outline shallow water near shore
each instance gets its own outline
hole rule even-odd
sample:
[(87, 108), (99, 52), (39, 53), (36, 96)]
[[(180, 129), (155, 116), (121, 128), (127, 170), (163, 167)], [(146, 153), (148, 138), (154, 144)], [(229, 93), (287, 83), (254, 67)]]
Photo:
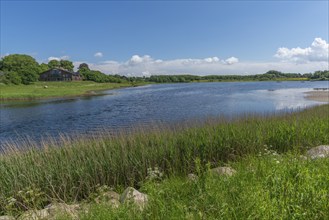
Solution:
[(43, 100), (30, 102), (8, 103), (2, 103), (0, 107), (0, 117), (1, 121), (0, 134), (1, 143), (27, 136), (35, 140), (39, 140), (47, 134), (55, 138), (61, 133), (67, 135), (75, 133), (82, 134), (92, 133), (104, 129), (127, 129), (142, 125), (158, 123), (178, 123), (184, 121), (196, 119), (204, 119), (217, 116), (232, 117), (244, 114), (255, 113), (264, 114), (288, 111), (295, 111), (324, 103), (305, 98), (305, 92), (312, 91), (316, 88), (328, 88), (328, 82), (300, 82), (253, 82), (197, 83), (169, 84), (159, 84), (105, 91), (103, 96), (49, 100)]

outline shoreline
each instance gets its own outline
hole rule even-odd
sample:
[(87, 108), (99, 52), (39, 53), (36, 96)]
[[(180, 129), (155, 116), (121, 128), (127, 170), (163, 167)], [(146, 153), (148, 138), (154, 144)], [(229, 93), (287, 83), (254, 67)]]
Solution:
[(316, 101), (320, 102), (329, 103), (329, 90), (324, 90), (322, 91), (313, 91), (305, 92), (305, 98), (309, 100)]
[(36, 101), (60, 99), (66, 100), (64, 99), (81, 98), (85, 97), (102, 96), (107, 94), (102, 93), (105, 91), (118, 89), (135, 87), (142, 86), (146, 84), (141, 84), (131, 85), (123, 84), (122, 86), (120, 85), (116, 87), (102, 88), (97, 89), (97, 88), (90, 90), (83, 92), (85, 93), (66, 95), (61, 95), (55, 96), (57, 95), (51, 96), (23, 97), (13, 97), (5, 98), (1, 97), (0, 100), (0, 102), (13, 102), (17, 101), (18, 102), (23, 101), (21, 102), (28, 101)]

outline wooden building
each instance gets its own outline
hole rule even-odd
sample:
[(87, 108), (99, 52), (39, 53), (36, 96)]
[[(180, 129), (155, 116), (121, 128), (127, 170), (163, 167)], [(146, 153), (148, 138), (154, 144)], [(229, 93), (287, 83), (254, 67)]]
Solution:
[(54, 69), (50, 69), (40, 74), (39, 80), (42, 81), (77, 81), (82, 80), (82, 78), (79, 72), (72, 72), (59, 68), (52, 68)]

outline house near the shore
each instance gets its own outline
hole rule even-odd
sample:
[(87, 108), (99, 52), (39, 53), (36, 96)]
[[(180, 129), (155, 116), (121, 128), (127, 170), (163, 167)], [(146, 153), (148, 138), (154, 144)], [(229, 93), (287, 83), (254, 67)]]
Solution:
[(53, 68), (41, 73), (39, 79), (41, 81), (77, 81), (82, 80), (82, 78), (79, 72), (72, 72), (59, 68)]

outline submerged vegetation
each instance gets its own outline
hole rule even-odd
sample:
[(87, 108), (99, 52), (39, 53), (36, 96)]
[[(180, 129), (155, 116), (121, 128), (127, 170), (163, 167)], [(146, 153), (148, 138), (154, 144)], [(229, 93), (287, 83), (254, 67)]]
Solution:
[[(127, 211), (125, 206), (115, 210), (107, 209), (98, 205), (91, 209), (90, 213), (82, 215), (84, 219), (101, 218), (101, 216), (115, 216), (119, 218), (128, 218), (135, 215), (137, 219), (162, 219), (168, 216), (172, 218), (205, 218), (213, 219), (217, 216), (224, 218), (283, 218), (324, 219), (329, 218), (328, 159), (316, 161), (301, 161), (297, 155), (312, 147), (323, 144), (328, 144), (329, 136), (329, 105), (323, 105), (297, 112), (271, 116), (251, 115), (234, 119), (212, 119), (200, 125), (192, 124), (184, 126), (156, 127), (129, 133), (122, 132), (114, 135), (106, 132), (90, 137), (63, 137), (60, 143), (51, 140), (43, 142), (41, 148), (31, 141), (19, 145), (14, 143), (8, 144), (0, 157), (0, 214), (22, 211), (33, 208), (40, 208), (52, 201), (64, 201), (68, 203), (86, 200), (97, 191), (97, 186), (107, 185), (120, 192), (127, 186), (134, 186), (150, 195), (151, 200), (150, 205), (143, 212)], [(202, 182), (190, 183), (184, 179), (188, 173), (200, 173), (209, 168), (229, 164), (239, 171), (234, 177), (221, 179), (200, 175)], [(148, 169), (156, 167), (163, 173), (164, 181), (156, 184), (147, 181)], [(276, 154), (271, 156), (264, 154), (265, 147)]]

